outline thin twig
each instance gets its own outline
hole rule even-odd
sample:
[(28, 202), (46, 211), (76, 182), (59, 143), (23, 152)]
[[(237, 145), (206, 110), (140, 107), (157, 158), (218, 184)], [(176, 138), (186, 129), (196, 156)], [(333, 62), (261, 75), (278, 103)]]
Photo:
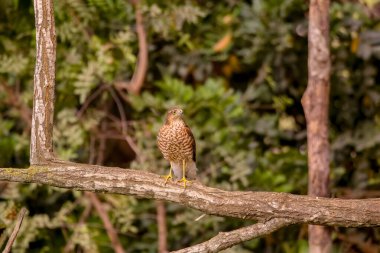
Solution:
[[(85, 209), (82, 214), (77, 224), (75, 225), (78, 227), (83, 225), (91, 213), (92, 209), (92, 204), (90, 203), (88, 203), (85, 208)], [(72, 237), (75, 236), (75, 233), (74, 233), (71, 238), (65, 246), (63, 252), (63, 253), (67, 253), (73, 250), (74, 245), (74, 241)]]
[[(113, 226), (103, 205), (95, 193), (90, 192), (86, 192), (85, 194), (89, 199), (99, 215), (103, 223), (105, 229), (113, 247), (114, 251), (117, 253), (125, 253), (125, 252), (122, 246), (118, 237), (117, 232)], [(105, 156), (104, 157), (106, 140), (104, 137), (100, 137), (100, 143), (98, 148), (97, 157), (97, 164), (103, 164)], [(106, 123), (102, 121), (101, 126), (101, 130), (102, 132), (106, 130)], [(93, 156), (90, 153), (90, 157)], [(93, 152), (93, 150), (90, 151)], [(91, 160), (90, 163), (92, 162)]]
[(120, 100), (112, 88), (112, 86), (109, 90), (110, 93), (117, 106), (121, 120), (121, 128), (122, 134), (125, 140), (136, 155), (136, 159), (138, 160), (141, 158), (141, 154), (139, 151), (137, 146), (132, 139), (127, 133), (127, 122), (125, 110), (123, 108), (122, 104)]
[(121, 130), (123, 135), (126, 135), (127, 133), (127, 123), (126, 114), (122, 104), (120, 100), (117, 96), (115, 92), (114, 92), (112, 88), (109, 88), (109, 91), (118, 109), (119, 114), (121, 119), (121, 125), (122, 129)]
[[(104, 158), (105, 160), (106, 144), (106, 139), (104, 137), (100, 137), (98, 150), (97, 154), (97, 158), (96, 160), (98, 165), (103, 164)], [(101, 125), (101, 131), (105, 131), (106, 127), (106, 123), (104, 122), (102, 122)]]
[(84, 112), (86, 111), (88, 107), (97, 97), (101, 95), (104, 90), (108, 88), (108, 85), (102, 84), (104, 85), (99, 86), (85, 101), (80, 109), (77, 113), (77, 117), (80, 118), (82, 117)]
[(13, 244), (16, 238), (22, 223), (25, 215), (27, 211), (27, 209), (23, 207), (20, 211), (17, 217), (17, 220), (15, 224), (14, 228), (8, 241), (6, 245), (4, 251), (3, 249), (3, 253), (9, 253), (11, 250)]
[(157, 221), (158, 231), (158, 252), (160, 253), (164, 253), (168, 252), (167, 247), (167, 231), (166, 216), (166, 212), (165, 203), (162, 201), (158, 200), (157, 202), (156, 200)]
[(111, 241), (111, 243), (116, 253), (125, 253), (125, 252), (120, 242), (118, 237), (117, 232), (114, 228), (103, 205), (100, 201), (95, 193), (90, 192), (86, 192), (86, 196), (88, 196), (91, 202), (95, 208), (101, 219), (108, 235)]
[(263, 223), (257, 223), (251, 226), (245, 227), (228, 232), (221, 232), (216, 236), (205, 242), (186, 248), (172, 252), (175, 253), (207, 253), (218, 252), (222, 250), (226, 249), (243, 242), (272, 233), (273, 232), (292, 223), (290, 220), (282, 218), (277, 218), (269, 220)]

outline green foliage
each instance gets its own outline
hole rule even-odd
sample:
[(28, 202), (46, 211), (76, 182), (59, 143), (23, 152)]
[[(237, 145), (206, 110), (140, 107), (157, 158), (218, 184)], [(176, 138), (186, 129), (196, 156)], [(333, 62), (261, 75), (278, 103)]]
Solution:
[[(163, 121), (166, 110), (174, 106), (181, 106), (197, 140), (197, 163), (200, 181), (204, 184), (230, 190), (259, 190), (289, 192), (307, 194), (307, 169), (305, 121), (300, 101), (307, 82), (307, 0), (209, 1), (140, 1), (149, 47), (149, 68), (141, 95), (127, 95), (126, 101), (121, 101), (114, 83), (131, 80), (137, 63), (138, 45), (135, 23), (135, 10), (130, 2), (122, 0), (66, 0), (54, 2), (57, 37), (57, 65), (54, 139), (55, 149), (59, 157), (86, 163), (104, 157), (104, 164), (148, 170), (161, 174), (167, 173), (168, 164), (161, 156), (156, 146), (156, 134)], [(375, 0), (358, 2), (333, 1), (330, 8), (332, 65), (330, 116), (330, 134), (332, 153), (331, 188), (334, 196), (341, 196), (346, 188), (364, 191), (379, 188), (380, 105), (379, 44), (380, 39)], [(30, 211), (15, 243), (15, 252), (58, 252), (71, 240), (79, 252), (114, 252), (97, 212), (92, 211), (83, 224), (77, 224), (89, 203), (82, 193), (43, 186), (10, 184), (0, 188), (0, 225), (5, 231), (0, 238), (0, 244), (9, 235), (19, 206), (26, 206)], [(28, 113), (25, 109), (32, 106), (35, 45), (34, 18), (32, 1), (0, 1), (0, 166), (28, 167), (29, 144)], [(127, 196), (99, 195), (124, 246), (130, 252), (157, 252), (157, 228), (155, 202), (150, 200), (140, 200)], [(243, 221), (221, 217), (206, 216), (199, 220), (200, 212), (169, 203), (167, 209), (169, 249), (173, 250), (204, 241), (221, 231), (225, 231), (249, 224)], [(253, 240), (232, 248), (228, 252), (307, 252), (307, 239), (303, 228), (293, 226), (261, 239)], [(378, 230), (352, 231), (351, 233), (365, 233), (364, 237), (375, 244), (380, 242)], [(107, 136), (108, 132), (116, 136), (126, 132), (135, 144), (134, 148), (123, 139)], [(335, 237), (334, 247), (339, 253), (346, 243)], [(128, 122), (124, 126), (119, 120), (121, 112)], [(101, 140), (105, 135), (106, 141), (104, 151), (101, 147)], [(7, 93), (12, 90), (17, 101)], [(334, 232), (344, 234), (345, 229)]]

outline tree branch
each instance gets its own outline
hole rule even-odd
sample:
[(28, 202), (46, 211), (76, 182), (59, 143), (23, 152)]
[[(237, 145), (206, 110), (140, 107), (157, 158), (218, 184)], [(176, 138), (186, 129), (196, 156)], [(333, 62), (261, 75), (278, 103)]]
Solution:
[(380, 199), (349, 200), (345, 199), (335, 199), (270, 192), (260, 192), (226, 191), (205, 186), (195, 181), (185, 189), (179, 184), (169, 181), (165, 186), (165, 181), (158, 175), (144, 171), (92, 165), (69, 163), (56, 163), (51, 165), (41, 166), (32, 166), (28, 169), (20, 169), (4, 168), (0, 169), (0, 181), (10, 181), (28, 183), (36, 183), (70, 189), (132, 195), (142, 198), (159, 199), (178, 203), (182, 205), (196, 209), (208, 214), (246, 219), (252, 219), (261, 221), (276, 218), (285, 218), (290, 219), (295, 223), (303, 223), (321, 225), (352, 227), (363, 227), (380, 226)]
[(146, 74), (148, 67), (148, 46), (146, 33), (144, 27), (143, 20), (143, 16), (140, 9), (139, 0), (133, 0), (132, 3), (135, 7), (136, 28), (136, 32), (138, 37), (138, 42), (139, 50), (137, 63), (131, 80), (129, 83), (124, 81), (118, 82), (117, 81), (116, 86), (120, 89), (125, 89), (134, 94), (139, 94), (143, 86)]
[(156, 216), (158, 231), (158, 253), (166, 253), (168, 252), (167, 247), (167, 231), (166, 214), (166, 210), (165, 203), (162, 201), (156, 201), (156, 212), (157, 212)]
[[(88, 203), (81, 215), (79, 220), (77, 224), (75, 225), (76, 227), (83, 226), (85, 222), (90, 215), (92, 210), (92, 204), (90, 203)], [(74, 242), (74, 238), (76, 235), (75, 231), (71, 236), (71, 237), (68, 241), (63, 250), (63, 253), (68, 253), (73, 251), (75, 245)]]
[(143, 85), (148, 66), (148, 47), (145, 30), (144, 29), (143, 18), (138, 1), (137, 0), (135, 6), (136, 26), (136, 30), (138, 37), (139, 50), (138, 59), (138, 63), (134, 74), (131, 81), (128, 86), (128, 91), (129, 91), (135, 94), (139, 94)]
[(15, 224), (14, 228), (8, 241), (3, 251), (3, 253), (9, 253), (11, 250), (13, 244), (16, 238), (20, 228), (25, 215), (27, 211), (27, 209), (23, 207), (20, 211), (17, 217), (17, 220)]
[[(309, 184), (308, 189), (308, 194), (314, 196), (329, 197), (330, 151), (328, 137), (328, 109), (329, 105), (330, 75), (331, 64), (330, 61), (329, 38), (329, 0), (311, 0), (309, 6), (308, 55), (308, 86), (302, 98), (302, 103), (304, 110), (307, 123), (308, 164), (309, 168), (308, 180)], [(330, 229), (318, 226), (309, 226), (309, 245), (310, 253), (326, 253), (331, 252), (332, 243)]]
[(229, 232), (221, 232), (216, 236), (205, 242), (186, 248), (176, 251), (171, 252), (173, 253), (195, 253), (193, 252), (202, 253), (211, 253), (218, 252), (222, 250), (226, 249), (243, 242), (246, 241), (269, 234), (281, 228), (291, 224), (291, 220), (280, 218), (275, 218), (277, 219), (272, 219), (266, 222), (261, 223), (257, 223), (253, 225), (234, 230)]
[(55, 92), (54, 94), (55, 83), (55, 72), (56, 50), (56, 40), (54, 16), (53, 0), (34, 0), (35, 19), (36, 31), (36, 61), (34, 77), (34, 95), (31, 133), (30, 156), (30, 164), (44, 164), (54, 159), (53, 150), (53, 139), (52, 141), (53, 131), (54, 102)]
[(93, 206), (94, 206), (98, 213), (102, 221), (112, 245), (113, 248), (116, 253), (125, 253), (125, 252), (119, 239), (117, 233), (110, 220), (106, 211), (103, 206), (103, 205), (97, 197), (95, 193), (87, 192), (86, 195), (90, 200)]

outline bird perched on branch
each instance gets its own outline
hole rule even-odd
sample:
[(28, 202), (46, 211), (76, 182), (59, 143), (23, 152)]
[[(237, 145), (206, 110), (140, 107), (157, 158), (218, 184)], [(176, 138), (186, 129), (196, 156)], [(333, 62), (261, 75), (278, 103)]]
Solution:
[(182, 182), (184, 183), (184, 188), (189, 180), (187, 179), (195, 179), (197, 170), (195, 162), (196, 162), (196, 145), (194, 137), (190, 129), (184, 121), (183, 118), (183, 110), (175, 107), (167, 112), (164, 125), (160, 129), (157, 138), (157, 144), (165, 159), (170, 162), (170, 173), (164, 178), (166, 179), (165, 184), (168, 180), (173, 178), (172, 172), (174, 172), (174, 176)]

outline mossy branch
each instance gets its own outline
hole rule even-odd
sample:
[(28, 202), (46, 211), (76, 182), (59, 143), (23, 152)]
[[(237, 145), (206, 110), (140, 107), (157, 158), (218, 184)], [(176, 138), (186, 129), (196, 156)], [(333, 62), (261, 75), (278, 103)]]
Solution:
[(380, 226), (380, 199), (366, 199), (358, 200), (350, 199), (324, 198), (273, 192), (231, 191), (226, 191), (205, 186), (197, 182), (193, 182), (185, 190), (180, 183), (168, 182), (165, 186), (165, 180), (158, 175), (143, 171), (110, 167), (71, 163), (54, 163), (49, 165), (39, 166), (32, 166), (27, 169), (0, 168), (0, 180), (27, 183), (36, 183), (69, 189), (131, 195), (141, 198), (157, 199), (175, 202), (201, 211), (208, 214), (214, 215), (256, 220), (263, 222), (276, 218), (287, 218), (293, 223), (300, 223), (335, 226), (352, 227), (363, 227)]

